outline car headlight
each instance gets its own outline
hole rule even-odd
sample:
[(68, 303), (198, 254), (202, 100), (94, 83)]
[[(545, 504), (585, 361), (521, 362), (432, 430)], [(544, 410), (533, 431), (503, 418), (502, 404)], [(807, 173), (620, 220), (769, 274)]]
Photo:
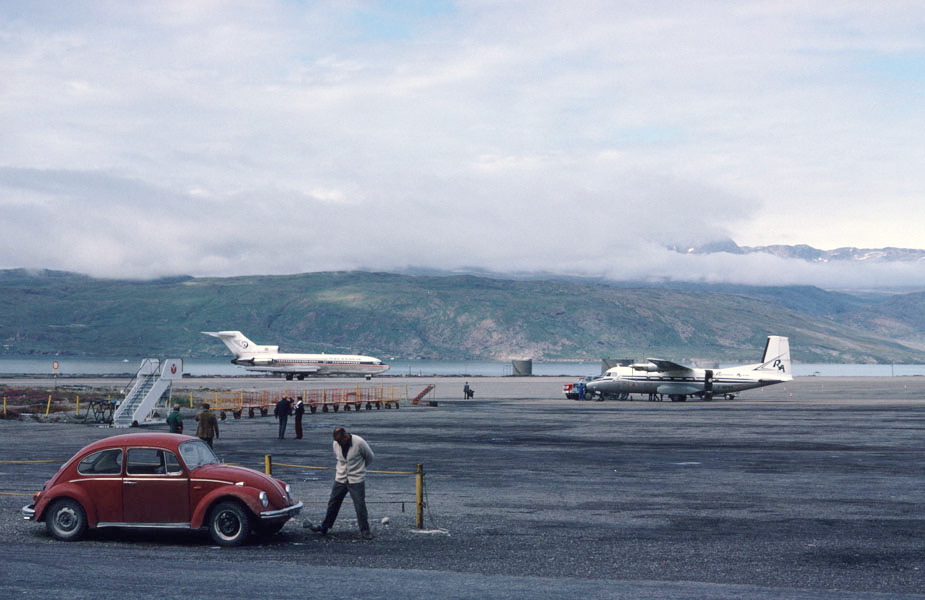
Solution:
[(285, 485), (285, 490), (287, 497), (287, 498), (291, 500), (291, 496), (292, 490), (290, 483)]
[(269, 505), (268, 497), (265, 491), (260, 491), (258, 497), (263, 507), (265, 508)]

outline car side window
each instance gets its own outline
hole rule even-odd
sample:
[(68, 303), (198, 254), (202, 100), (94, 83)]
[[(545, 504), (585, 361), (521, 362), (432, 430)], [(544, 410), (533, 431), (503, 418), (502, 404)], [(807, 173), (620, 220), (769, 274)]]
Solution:
[(122, 469), (122, 449), (110, 449), (94, 453), (81, 460), (78, 466), (78, 473), (86, 475), (113, 474), (120, 474)]
[(126, 472), (127, 475), (161, 475), (166, 474), (166, 470), (163, 455), (161, 450), (154, 448), (129, 448), (127, 457)]
[(126, 469), (127, 475), (162, 475), (166, 474), (175, 475), (182, 473), (182, 468), (176, 455), (169, 451), (155, 448), (129, 448)]
[(169, 451), (163, 450), (162, 452), (165, 460), (166, 468), (166, 472), (171, 475), (182, 474), (182, 468), (176, 455)]

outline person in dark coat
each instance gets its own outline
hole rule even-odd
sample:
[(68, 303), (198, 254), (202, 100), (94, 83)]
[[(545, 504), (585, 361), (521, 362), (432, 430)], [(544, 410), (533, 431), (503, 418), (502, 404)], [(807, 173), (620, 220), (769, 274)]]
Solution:
[(203, 403), (201, 412), (197, 414), (195, 418), (198, 423), (197, 431), (196, 435), (208, 444), (210, 448), (213, 447), (213, 438), (220, 437), (218, 423), (214, 413), (210, 409), (209, 403)]
[(285, 432), (289, 415), (291, 410), (291, 404), (289, 398), (283, 397), (275, 404), (274, 414), (279, 422), (278, 439), (285, 439)]
[(168, 416), (166, 420), (169, 427), (169, 433), (183, 433), (183, 420), (180, 411), (180, 405), (176, 404), (173, 408), (173, 411)]
[(302, 439), (303, 435), (302, 424), (302, 420), (304, 413), (304, 405), (301, 399), (296, 402), (294, 411), (295, 415), (295, 425), (296, 439)]

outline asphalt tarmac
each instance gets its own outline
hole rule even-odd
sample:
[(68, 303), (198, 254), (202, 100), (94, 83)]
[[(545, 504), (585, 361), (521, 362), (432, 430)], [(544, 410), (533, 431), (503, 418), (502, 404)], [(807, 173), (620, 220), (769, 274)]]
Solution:
[[(215, 450), (224, 461), (262, 469), (265, 453), (273, 456), (275, 475), (290, 483), (307, 509), (273, 538), (232, 549), (217, 548), (206, 533), (100, 529), (78, 543), (52, 541), (42, 525), (22, 520), (18, 511), (61, 463), (88, 442), (126, 430), (30, 419), (0, 423), (0, 597), (89, 598), (291, 597), (436, 598), (925, 598), (925, 378), (809, 378), (745, 393), (733, 401), (673, 403), (567, 401), (561, 395), (562, 378), (469, 378), (477, 398), (462, 401), (462, 378), (397, 378), (386, 383), (408, 384), (412, 392), (436, 382), (438, 406), (305, 415), (305, 438), (280, 440), (272, 417), (223, 421)], [(330, 431), (336, 424), (363, 435), (376, 453), (375, 470), (409, 472), (424, 464), (427, 500), (424, 531), (414, 529), (414, 478), (406, 474), (370, 474), (366, 487), (375, 540), (359, 538), (351, 505), (345, 504), (333, 532), (323, 538), (301, 527), (302, 519), (321, 520), (332, 477), (332, 462)], [(182, 386), (216, 389), (297, 388), (326, 383), (236, 379), (182, 380)]]

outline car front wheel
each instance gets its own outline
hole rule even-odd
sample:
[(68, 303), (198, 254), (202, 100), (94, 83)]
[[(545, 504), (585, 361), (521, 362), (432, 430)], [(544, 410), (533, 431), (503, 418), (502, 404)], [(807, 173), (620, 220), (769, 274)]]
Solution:
[(216, 543), (222, 546), (237, 546), (243, 544), (248, 537), (251, 527), (251, 519), (248, 511), (235, 501), (224, 501), (215, 506), (211, 513), (209, 530), (212, 538)]
[(47, 511), (45, 520), (47, 529), (52, 536), (59, 540), (66, 541), (78, 540), (83, 535), (87, 528), (87, 520), (85, 511), (77, 501), (67, 498), (63, 498), (53, 502)]

